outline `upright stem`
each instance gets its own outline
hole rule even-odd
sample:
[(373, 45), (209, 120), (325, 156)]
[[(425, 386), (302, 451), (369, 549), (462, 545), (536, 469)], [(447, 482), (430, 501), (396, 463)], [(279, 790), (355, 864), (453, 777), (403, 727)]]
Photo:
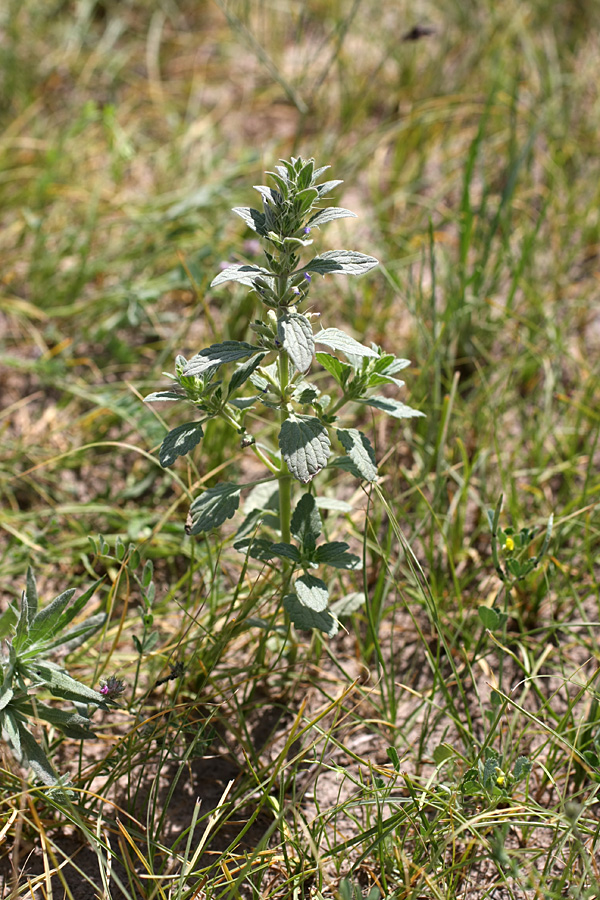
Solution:
[[(282, 454), (280, 462), (279, 479), (279, 505), (281, 538), (283, 542), (289, 543), (291, 536), (290, 528), (291, 514), (291, 477)], [(289, 380), (289, 368), (288, 353), (282, 349), (279, 355), (279, 379), (282, 396), (282, 405), (280, 411), (280, 426), (288, 419), (288, 411), (285, 396)]]

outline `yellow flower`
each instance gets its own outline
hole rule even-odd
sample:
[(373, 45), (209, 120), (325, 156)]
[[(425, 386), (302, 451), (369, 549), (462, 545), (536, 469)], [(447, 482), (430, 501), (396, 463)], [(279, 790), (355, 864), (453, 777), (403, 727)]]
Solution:
[(510, 552), (514, 551), (515, 547), (515, 543), (513, 538), (511, 536), (507, 536), (503, 545), (503, 550)]

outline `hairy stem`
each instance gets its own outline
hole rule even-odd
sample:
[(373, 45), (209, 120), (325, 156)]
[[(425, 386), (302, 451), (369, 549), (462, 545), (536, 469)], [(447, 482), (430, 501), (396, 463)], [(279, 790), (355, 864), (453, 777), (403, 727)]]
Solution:
[[(282, 454), (280, 463), (279, 478), (279, 504), (281, 537), (283, 542), (290, 543), (291, 497), (291, 477)], [(282, 403), (280, 411), (280, 426), (286, 421), (289, 416), (286, 399), (286, 392), (289, 381), (289, 368), (288, 353), (282, 349), (279, 355), (279, 378), (282, 397)]]

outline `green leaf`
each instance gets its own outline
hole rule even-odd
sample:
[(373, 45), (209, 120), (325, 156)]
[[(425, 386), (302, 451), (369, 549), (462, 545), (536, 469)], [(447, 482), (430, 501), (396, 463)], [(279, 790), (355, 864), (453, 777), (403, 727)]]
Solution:
[(377, 478), (378, 471), (374, 452), (371, 443), (363, 433), (356, 429), (337, 429), (337, 435), (349, 457), (356, 467), (362, 479), (373, 483)]
[(154, 392), (148, 395), (144, 398), (144, 402), (148, 402), (179, 401), (185, 399), (184, 395), (175, 391), (167, 391)]
[(313, 336), (313, 330), (309, 320), (299, 313), (288, 311), (277, 319), (277, 328), (278, 338), (287, 352), (293, 364), (297, 370), (303, 373), (309, 369), (313, 359), (315, 346)]
[[(66, 735), (75, 739), (94, 738), (95, 734), (90, 728), (90, 719), (75, 712), (58, 709), (36, 701), (35, 710), (31, 707), (30, 715), (35, 716), (57, 727)], [(25, 711), (24, 704), (20, 708), (21, 711)]]
[(249, 207), (236, 207), (231, 210), (243, 219), (247, 226), (260, 235), (264, 237), (267, 233), (267, 229), (265, 223), (265, 218), (264, 214), (257, 210)]
[(494, 631), (497, 629), (500, 622), (500, 618), (498, 612), (493, 608), (481, 605), (478, 609), (478, 615), (485, 628)]
[(314, 335), (315, 344), (322, 344), (343, 353), (348, 356), (361, 357), (369, 357), (376, 358), (378, 355), (376, 351), (358, 342), (348, 334), (336, 328), (323, 329)]
[(250, 376), (260, 364), (266, 355), (265, 353), (260, 353), (237, 367), (230, 380), (228, 387), (228, 398), (236, 390), (243, 385)]
[[(320, 197), (327, 193), (329, 193), (333, 190), (338, 186), (344, 182), (340, 180), (331, 180), (319, 185), (315, 185)], [(322, 168), (324, 169), (316, 170), (319, 172), (331, 167), (327, 166)], [(315, 173), (315, 177), (319, 177)]]
[(59, 779), (50, 762), (40, 747), (32, 737), (27, 727), (19, 721), (18, 728), (21, 745), (21, 753), (24, 760), (30, 767), (37, 778), (43, 783), (47, 785), (56, 785), (60, 783)]
[(189, 360), (183, 372), (183, 376), (192, 376), (199, 375), (211, 368), (234, 362), (255, 355), (261, 349), (246, 342), (226, 341), (206, 348)]
[(318, 509), (328, 510), (341, 513), (351, 513), (353, 510), (353, 506), (346, 501), (331, 497), (316, 497), (316, 501)]
[(26, 647), (35, 644), (40, 644), (53, 637), (60, 627), (60, 622), (63, 612), (69, 603), (75, 593), (75, 589), (69, 589), (56, 597), (47, 607), (37, 613), (31, 625)]
[(408, 406), (401, 402), (394, 399), (379, 396), (375, 396), (362, 400), (357, 401), (373, 408), (380, 410), (395, 418), (401, 419), (417, 417), (424, 417), (424, 413)]
[(261, 267), (247, 264), (234, 264), (226, 268), (217, 275), (212, 281), (210, 287), (215, 287), (227, 282), (232, 281), (238, 282), (248, 286), (254, 286), (254, 279), (258, 276), (268, 277), (270, 274), (269, 270)]
[(96, 691), (73, 678), (57, 665), (47, 660), (37, 660), (27, 668), (33, 678), (35, 675), (46, 684), (54, 696), (80, 703), (93, 703), (103, 708), (107, 708), (104, 696)]
[(327, 429), (316, 418), (307, 416), (291, 416), (282, 424), (279, 436), (279, 447), (290, 472), (296, 479), (303, 483), (307, 483), (320, 471), (324, 468), (331, 453), (331, 447)]
[(434, 749), (432, 756), (437, 767), (447, 760), (452, 758), (455, 756), (455, 752), (452, 746), (446, 743), (442, 743)]
[(221, 483), (209, 489), (194, 500), (190, 508), (191, 524), (188, 531), (189, 534), (199, 534), (220, 526), (227, 519), (232, 517), (237, 510), (240, 502), (241, 487), (236, 484)]
[(329, 207), (319, 211), (308, 220), (308, 226), (312, 228), (317, 227), (339, 218), (348, 217), (357, 217), (356, 214), (349, 210), (343, 208)]
[(347, 543), (336, 541), (322, 544), (317, 548), (313, 557), (314, 562), (320, 564), (329, 565), (336, 568), (348, 570), (357, 570), (362, 569), (362, 562), (361, 558), (354, 554), (347, 552), (349, 548)]
[(344, 386), (354, 371), (350, 365), (342, 362), (335, 357), (327, 353), (317, 351), (316, 356), (317, 361), (331, 374), (339, 385)]
[(365, 603), (366, 600), (364, 592), (351, 592), (333, 603), (330, 607), (331, 611), (338, 619), (349, 615), (361, 608)]
[(291, 544), (284, 542), (274, 542), (264, 539), (254, 538), (239, 540), (234, 544), (234, 548), (240, 552), (247, 553), (252, 558), (261, 561), (268, 562), (275, 558), (284, 558), (293, 560), (295, 562), (300, 562), (301, 556), (297, 548)]
[(329, 273), (336, 274), (342, 274), (359, 275), (365, 273), (380, 263), (376, 258), (354, 251), (335, 250), (323, 253), (309, 262), (301, 271), (313, 272), (324, 275)]
[(332, 637), (336, 634), (339, 629), (339, 625), (336, 619), (328, 609), (316, 610), (306, 605), (300, 600), (296, 594), (290, 594), (285, 597), (283, 602), (284, 608), (289, 617), (291, 622), (299, 629), (308, 631), (315, 628)]
[(78, 647), (93, 634), (102, 628), (106, 622), (107, 618), (107, 614), (102, 611), (92, 616), (88, 617), (85, 621), (74, 626), (65, 632), (61, 632), (59, 637), (52, 642), (46, 643), (45, 647), (46, 651), (59, 647), (66, 653), (69, 653)]
[(26, 579), (26, 590), (27, 608), (28, 622), (31, 624), (37, 612), (39, 604), (39, 601), (34, 573), (32, 568), (30, 565), (27, 570)]
[(161, 445), (159, 453), (159, 459), (160, 463), (163, 467), (167, 467), (173, 464), (178, 457), (184, 456), (194, 448), (200, 441), (204, 434), (202, 426), (200, 422), (184, 423), (178, 426), (167, 434)]
[(497, 756), (492, 756), (485, 761), (482, 780), (485, 788), (489, 789), (494, 786), (497, 776), (497, 768), (501, 768), (500, 764), (500, 760)]
[(519, 756), (515, 762), (513, 770), (513, 776), (516, 784), (529, 775), (532, 769), (532, 762), (527, 756)]
[(305, 493), (297, 503), (291, 518), (291, 532), (303, 547), (308, 546), (314, 546), (316, 539), (320, 536), (322, 529), (322, 523), (315, 499), (310, 493)]
[(326, 584), (320, 579), (311, 575), (305, 574), (296, 579), (295, 586), (296, 593), (301, 603), (314, 611), (319, 612), (327, 608), (328, 604), (329, 594)]

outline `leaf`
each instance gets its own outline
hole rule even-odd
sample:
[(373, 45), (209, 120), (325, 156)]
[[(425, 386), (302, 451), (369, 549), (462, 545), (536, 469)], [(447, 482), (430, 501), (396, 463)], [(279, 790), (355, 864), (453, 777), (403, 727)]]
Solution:
[(362, 569), (362, 562), (361, 558), (354, 554), (347, 552), (349, 548), (347, 543), (336, 541), (322, 544), (317, 548), (313, 557), (314, 562), (320, 564), (329, 565), (339, 569), (354, 570)]
[(250, 376), (260, 364), (266, 355), (265, 353), (260, 353), (237, 367), (230, 380), (228, 387), (228, 398), (236, 390), (243, 385)]
[(408, 406), (401, 402), (394, 399), (379, 396), (375, 396), (362, 400), (357, 401), (373, 408), (380, 410), (395, 418), (401, 419), (417, 417), (424, 417), (424, 413)]
[(265, 218), (264, 214), (257, 210), (249, 207), (236, 207), (231, 210), (243, 219), (247, 226), (260, 235), (264, 236), (268, 233), (265, 224)]
[(342, 513), (351, 513), (353, 509), (352, 505), (346, 501), (341, 500), (333, 497), (316, 497), (316, 504), (319, 509), (329, 510)]
[(183, 376), (192, 376), (202, 374), (212, 367), (218, 368), (219, 366), (252, 356), (260, 351), (260, 349), (246, 342), (226, 341), (211, 346), (203, 350), (189, 361), (183, 371)]
[(482, 780), (485, 788), (490, 789), (495, 784), (497, 777), (497, 769), (500, 768), (500, 760), (497, 756), (492, 756), (485, 761)]
[(275, 558), (283, 558), (290, 559), (295, 562), (300, 562), (301, 556), (297, 548), (291, 544), (284, 542), (273, 542), (263, 539), (253, 539), (251, 538), (238, 541), (234, 544), (234, 548), (240, 552), (247, 553), (251, 558), (267, 562)]
[(26, 646), (42, 643), (53, 636), (58, 630), (62, 614), (75, 593), (75, 589), (69, 589), (55, 598), (49, 605), (37, 613), (31, 625)]
[(199, 443), (202, 438), (204, 433), (200, 422), (194, 422), (180, 425), (168, 433), (162, 442), (159, 453), (159, 459), (160, 463), (163, 467), (167, 467), (173, 464), (178, 457), (184, 456), (189, 452)]
[(517, 783), (527, 776), (528, 776), (532, 769), (532, 762), (527, 756), (519, 756), (515, 762), (513, 770), (513, 776), (516, 783)]
[(478, 615), (485, 628), (493, 632), (497, 629), (500, 622), (500, 618), (498, 612), (493, 608), (481, 605), (478, 609)]
[(329, 207), (317, 212), (307, 223), (309, 227), (319, 227), (324, 224), (333, 220), (345, 217), (357, 217), (356, 214), (349, 210), (343, 208)]
[(69, 700), (74, 702), (91, 703), (106, 709), (106, 703), (103, 695), (73, 678), (57, 665), (47, 660), (37, 660), (27, 668), (32, 677), (36, 674), (48, 687), (54, 696)]
[(271, 274), (268, 270), (262, 267), (245, 264), (233, 264), (222, 271), (211, 281), (210, 288), (215, 287), (227, 282), (232, 281), (238, 282), (248, 286), (253, 287), (255, 278), (259, 276), (267, 277)]
[(83, 622), (74, 626), (63, 634), (56, 640), (46, 645), (46, 651), (60, 646), (65, 653), (69, 653), (78, 647), (89, 637), (103, 627), (107, 619), (107, 614), (103, 612), (98, 613), (89, 617)]
[(21, 752), (25, 762), (27, 762), (36, 777), (43, 783), (47, 785), (56, 785), (60, 783), (56, 773), (43, 751), (33, 738), (24, 724), (19, 721), (18, 724), (19, 735), (21, 743)]
[[(318, 192), (320, 197), (327, 193), (331, 191), (336, 187), (344, 182), (340, 180), (331, 180), (315, 186)], [(314, 177), (319, 177), (315, 172)], [(323, 170), (317, 170), (318, 173)], [(327, 166), (326, 169), (331, 167)]]
[(32, 567), (28, 566), (26, 577), (26, 589), (25, 594), (27, 602), (28, 623), (31, 624), (38, 610), (39, 601), (36, 582), (34, 572)]
[(294, 416), (282, 423), (279, 438), (279, 444), (281, 452), (291, 474), (302, 483), (307, 483), (320, 471), (324, 468), (331, 453), (331, 447), (327, 429), (316, 418), (307, 416)]
[[(35, 716), (57, 727), (66, 735), (75, 739), (94, 738), (95, 734), (90, 728), (90, 719), (75, 712), (61, 710), (47, 705), (37, 701), (35, 707)], [(30, 714), (34, 714), (33, 707)]]
[(309, 369), (313, 359), (315, 347), (312, 327), (309, 320), (302, 314), (288, 311), (277, 319), (277, 331), (278, 337), (297, 370), (304, 373)]
[(315, 499), (311, 494), (307, 492), (301, 497), (296, 506), (291, 518), (291, 532), (298, 540), (302, 546), (314, 545), (322, 530), (322, 523)]
[(296, 581), (294, 586), (299, 600), (305, 606), (317, 612), (319, 612), (327, 608), (328, 604), (329, 594), (326, 584), (320, 579), (312, 575), (305, 574), (299, 577)]
[(221, 483), (209, 489), (193, 501), (190, 508), (191, 523), (187, 534), (199, 534), (220, 526), (227, 519), (232, 517), (237, 510), (240, 502), (241, 487), (237, 484)]
[(359, 275), (365, 273), (380, 263), (376, 258), (355, 251), (339, 250), (325, 252), (316, 257), (303, 267), (302, 271), (313, 272), (319, 274), (340, 274)]
[(356, 429), (338, 429), (336, 433), (339, 439), (351, 460), (360, 474), (360, 477), (370, 482), (376, 481), (378, 472), (375, 456), (371, 443), (363, 433)]
[(317, 351), (316, 356), (317, 361), (332, 375), (338, 384), (344, 386), (349, 378), (353, 373), (353, 368), (348, 364), (342, 362), (335, 357), (327, 353)]
[(283, 602), (284, 608), (289, 617), (290, 621), (299, 629), (309, 631), (315, 628), (332, 638), (339, 629), (339, 625), (332, 613), (328, 609), (318, 612), (313, 610), (303, 605), (295, 594), (290, 594), (285, 597)]
[(377, 357), (378, 355), (376, 351), (358, 342), (348, 334), (336, 328), (323, 329), (313, 336), (316, 344), (322, 344), (331, 348), (342, 352), (347, 356), (370, 357)]
[(450, 744), (443, 742), (434, 749), (432, 755), (434, 763), (438, 766), (447, 760), (455, 757), (456, 753), (454, 749)]
[(144, 397), (143, 402), (152, 402), (175, 401), (179, 401), (186, 398), (183, 395), (175, 391), (170, 391), (166, 390), (152, 393)]
[(347, 616), (358, 610), (365, 604), (366, 598), (364, 592), (351, 592), (338, 600), (330, 606), (331, 612), (338, 618)]

